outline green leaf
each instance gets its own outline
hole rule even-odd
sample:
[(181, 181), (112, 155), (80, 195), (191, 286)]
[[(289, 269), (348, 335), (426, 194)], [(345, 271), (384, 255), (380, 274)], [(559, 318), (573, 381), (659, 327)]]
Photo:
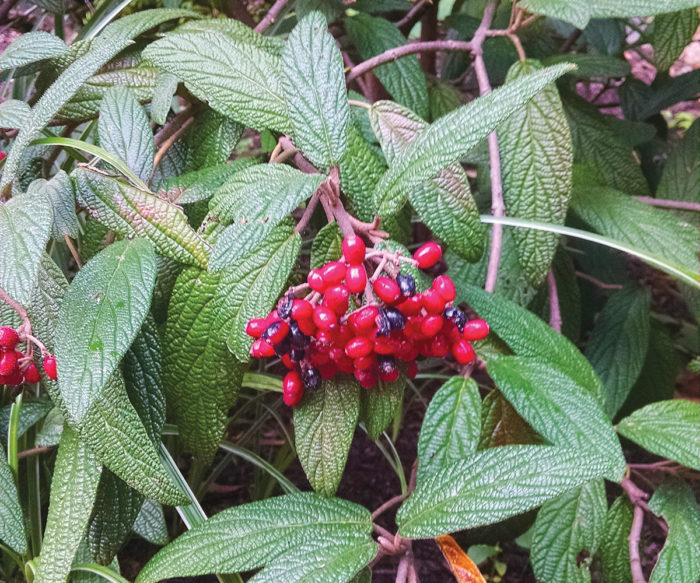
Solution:
[(134, 532), (147, 541), (154, 545), (163, 546), (169, 543), (169, 537), (162, 506), (151, 500), (145, 500), (133, 526)]
[[(425, 76), (420, 68), (420, 64), (416, 55), (409, 55), (377, 67), (373, 72), (395, 101), (407, 107), (423, 118), (428, 117), (428, 95)], [(408, 41), (394, 24), (383, 18), (371, 16), (367, 14), (359, 13), (345, 19), (346, 29), (353, 43), (364, 61), (388, 50), (405, 45)]]
[(246, 323), (252, 318), (261, 317), (270, 312), (282, 291), (298, 256), (301, 246), (301, 236), (286, 225), (280, 225), (270, 233), (266, 240), (255, 250), (241, 258), (239, 262), (223, 272), (219, 291), (225, 298), (225, 306), (218, 324), (227, 336), (227, 344), (237, 358), (243, 362), (248, 362), (252, 339), (245, 332)]
[(430, 114), (429, 118), (433, 121), (454, 110), (462, 105), (462, 98), (460, 93), (450, 85), (433, 79), (428, 89), (429, 99), (429, 108)]
[[(573, 149), (570, 132), (556, 85), (548, 85), (522, 109), (507, 119), (500, 127), (498, 132), (503, 181), (503, 193), (508, 215), (545, 222), (563, 224), (571, 195), (572, 179)], [(557, 247), (558, 235), (551, 233), (534, 231), (514, 230), (517, 252), (524, 275), (533, 286), (539, 287), (547, 276)], [(542, 68), (540, 62), (530, 60), (513, 64), (505, 81), (508, 83)]]
[(53, 218), (51, 225), (51, 238), (58, 240), (62, 239), (66, 236), (76, 239), (79, 235), (79, 224), (75, 207), (75, 197), (73, 187), (69, 177), (63, 170), (59, 170), (50, 180), (38, 179), (32, 182), (27, 190), (28, 195), (35, 193), (47, 197), (52, 206)]
[(650, 86), (636, 78), (628, 78), (620, 88), (619, 92), (622, 111), (626, 119), (637, 121), (641, 121), (653, 116), (681, 101), (693, 100), (697, 93), (696, 89), (700, 81), (700, 71), (694, 70), (672, 77), (667, 72), (659, 72)]
[(607, 506), (604, 484), (602, 480), (596, 480), (567, 493), (543, 506), (539, 511), (535, 522), (532, 546), (530, 550), (530, 558), (535, 576), (540, 583), (589, 583), (591, 579), (589, 568), (592, 558), (601, 542), (605, 525)]
[(20, 503), (12, 469), (8, 463), (4, 448), (0, 447), (0, 540), (19, 555), (27, 552), (27, 542), (22, 508)]
[(26, 124), (31, 116), (31, 108), (23, 101), (12, 99), (8, 99), (0, 104), (0, 127), (7, 129), (19, 129)]
[(603, 54), (571, 53), (547, 56), (542, 62), (547, 66), (563, 62), (574, 63), (578, 68), (568, 74), (579, 78), (594, 77), (608, 79), (625, 77), (630, 74), (631, 67), (629, 63), (623, 59)]
[(73, 560), (88, 525), (93, 509), (100, 477), (98, 462), (87, 446), (69, 426), (65, 426), (60, 441), (51, 484), (49, 508), (35, 583), (62, 583), (67, 582)]
[(649, 508), (657, 515), (663, 517), (669, 528), (667, 538), (650, 578), (650, 583), (692, 583), (700, 579), (700, 512), (692, 488), (680, 481), (673, 481), (661, 485), (649, 501)]
[(342, 246), (343, 236), (337, 222), (334, 221), (326, 225), (317, 233), (312, 242), (310, 261), (310, 266), (312, 269), (319, 268), (329, 262), (337, 260), (342, 256)]
[[(41, 397), (30, 400), (24, 398), (20, 411), (17, 432), (17, 438), (21, 437), (32, 427), (44, 418), (53, 408), (53, 404), (51, 400), (45, 397)], [(6, 447), (12, 407), (11, 403), (0, 409), (0, 442)]]
[(479, 450), (508, 445), (541, 444), (544, 440), (535, 431), (518, 413), (498, 390), (492, 390), (483, 398), (481, 406), (481, 432), (478, 445)]
[(177, 77), (169, 73), (162, 73), (158, 76), (153, 93), (153, 98), (151, 104), (151, 118), (157, 125), (166, 125), (167, 117), (172, 105), (172, 101), (178, 85), (179, 81)]
[(183, 24), (173, 31), (173, 34), (184, 32), (214, 32), (225, 35), (236, 41), (250, 44), (267, 52), (279, 56), (284, 46), (284, 39), (278, 36), (267, 36), (254, 31), (253, 29), (242, 22), (232, 18), (215, 18), (213, 19), (201, 19), (189, 21)]
[(651, 452), (675, 461), (693, 469), (700, 470), (700, 425), (697, 421), (700, 417), (700, 404), (682, 400), (667, 400), (654, 403), (637, 410), (631, 415), (621, 420), (617, 427), (619, 433)]
[(36, 30), (21, 35), (8, 45), (0, 56), (0, 71), (23, 67), (60, 56), (68, 50), (68, 46), (59, 37), (44, 31)]
[(151, 245), (145, 240), (137, 238), (130, 241), (122, 241), (111, 245), (93, 258), (79, 271), (63, 299), (56, 328), (55, 351), (58, 365), (60, 390), (70, 423), (79, 425), (99, 395), (138, 332), (147, 314), (155, 279), (155, 257)]
[(571, 23), (576, 27), (581, 29), (585, 28), (590, 18), (590, 3), (584, 0), (522, 0), (522, 7), (530, 12), (541, 14)]
[[(429, 179), (415, 185), (409, 192), (409, 200), (427, 226), (453, 250), (472, 263), (480, 258), (483, 252), (485, 231), (479, 220), (477, 206), (471, 194), (466, 173), (458, 163), (452, 163)], [(417, 137), (423, 133), (430, 126), (409, 110), (391, 102), (381, 101), (373, 104), (370, 110), (370, 120), (388, 161), (393, 164)], [(380, 204), (380, 200), (375, 200), (376, 205)]]
[(220, 273), (211, 273), (192, 266), (182, 272), (175, 283), (168, 308), (168, 315), (163, 335), (163, 358), (164, 388), (169, 406), (172, 410), (185, 448), (208, 460), (215, 453), (228, 423), (227, 413), (235, 401), (241, 383), (244, 367), (235, 359), (226, 346), (225, 335), (217, 325), (225, 302), (225, 295), (218, 294)]
[(343, 472), (359, 415), (361, 386), (352, 378), (343, 376), (323, 381), (320, 388), (308, 392), (301, 403), (294, 408), (294, 422), (296, 447), (300, 462), (313, 489), (324, 496), (332, 496), (336, 491)]
[(37, 280), (37, 275), (40, 261), (50, 234), (52, 219), (51, 203), (43, 193), (35, 192), (14, 197), (0, 207), (0, 247), (2, 251), (2, 260), (0, 264), (0, 285), (11, 298), (23, 305), (28, 303)]
[(279, 77), (279, 58), (249, 43), (238, 41), (220, 32), (208, 31), (170, 33), (162, 39), (150, 44), (142, 53), (145, 59), (182, 80), (189, 91), (196, 97), (204, 101), (220, 113), (257, 130), (269, 129), (287, 133), (289, 129), (285, 100)]
[(417, 479), (419, 484), (436, 471), (444, 468), (454, 462), (468, 458), (477, 451), (481, 430), (481, 401), (478, 386), (472, 378), (454, 377), (444, 383), (433, 397), (423, 419), (417, 447), (418, 467)]
[(601, 476), (602, 460), (595, 452), (582, 453), (562, 448), (546, 446), (517, 445), (492, 448), (455, 462), (428, 477), (401, 506), (397, 514), (400, 535), (409, 538), (429, 538), (456, 531), (494, 523), (537, 507), (562, 494)]
[(685, 48), (692, 40), (694, 34), (698, 27), (699, 21), (697, 6), (679, 11), (660, 15), (654, 18), (653, 24), (652, 43), (654, 50), (654, 62), (659, 70), (668, 70), (679, 57)]
[(52, 447), (58, 445), (61, 437), (65, 420), (61, 412), (59, 407), (54, 407), (46, 416), (40, 430), (36, 435), (35, 446)]
[(314, 165), (323, 169), (340, 163), (347, 148), (347, 137), (346, 133), (350, 118), (342, 57), (333, 37), (328, 33), (325, 18), (319, 12), (312, 12), (300, 21), (292, 31), (282, 52), (282, 66), (281, 83), (285, 93), (289, 98), (287, 105), (294, 143)]
[(131, 91), (125, 87), (114, 86), (108, 89), (103, 98), (100, 107), (98, 130), (100, 146), (125, 162), (129, 168), (135, 172), (142, 181), (146, 182), (150, 179), (153, 169), (154, 146), (153, 137), (145, 111), (136, 99)]
[[(379, 214), (391, 214), (400, 208), (413, 187), (434, 176), (440, 171), (469, 152), (511, 114), (515, 112), (547, 85), (566, 73), (571, 67), (564, 65), (556, 65), (520, 79), (464, 106), (440, 118), (418, 136), (393, 163), (378, 185), (375, 200), (380, 202)], [(461, 130), (466, 127), (470, 128), (469, 133)]]
[(282, 581), (291, 583), (306, 582), (348, 581), (374, 557), (377, 547), (371, 537), (372, 525), (370, 513), (358, 505), (339, 499), (328, 499), (309, 493), (297, 493), (269, 499), (227, 509), (209, 519), (178, 538), (156, 554), (138, 576), (137, 583), (153, 583), (169, 577), (185, 577), (216, 572), (225, 573), (265, 568), (253, 578), (256, 583)]
[(386, 382), (379, 380), (374, 386), (369, 389), (361, 391), (360, 397), (361, 401), (359, 421), (364, 424), (368, 435), (373, 441), (377, 441), (393, 420), (403, 401), (406, 384), (406, 378), (403, 371), (395, 382)]
[(633, 519), (633, 506), (627, 497), (621, 496), (616, 499), (607, 512), (603, 537), (600, 546), (602, 567), (606, 580), (618, 583), (632, 583), (632, 578), (630, 565), (628, 537), (630, 533)]
[(206, 267), (208, 255), (208, 246), (190, 227), (184, 214), (180, 208), (146, 191), (135, 188), (120, 180), (97, 171), (79, 167), (74, 170), (72, 175), (77, 192), (78, 201), (90, 210), (92, 216), (111, 229), (125, 236), (142, 236), (150, 240), (158, 253), (186, 264), (194, 264)]
[(596, 452), (604, 465), (600, 469), (604, 476), (613, 481), (621, 480), (625, 470), (625, 462), (621, 447), (610, 422), (592, 395), (558, 368), (540, 359), (518, 357), (502, 357), (488, 361), (488, 372), (502, 393), (525, 420), (552, 444), (579, 451), (582, 455), (589, 451)]
[(642, 369), (649, 342), (650, 330), (650, 310), (651, 298), (648, 290), (641, 288), (628, 288), (612, 295), (597, 318), (587, 344), (586, 355), (602, 382), (605, 389), (605, 411), (609, 418), (613, 419), (627, 398)]

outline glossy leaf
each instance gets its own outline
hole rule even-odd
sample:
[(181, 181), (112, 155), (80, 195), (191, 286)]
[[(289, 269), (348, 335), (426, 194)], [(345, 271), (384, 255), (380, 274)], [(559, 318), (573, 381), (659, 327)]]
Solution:
[(134, 532), (152, 544), (160, 546), (166, 545), (169, 541), (169, 537), (162, 506), (151, 500), (145, 500), (133, 526)]
[(621, 583), (632, 583), (632, 578), (630, 564), (628, 537), (630, 533), (633, 519), (633, 506), (627, 497), (622, 496), (616, 499), (608, 510), (606, 517), (603, 538), (600, 545), (602, 567), (606, 580)]
[(51, 239), (62, 239), (66, 236), (76, 239), (79, 235), (79, 224), (75, 207), (75, 196), (72, 184), (69, 177), (63, 170), (59, 170), (50, 180), (38, 179), (32, 182), (27, 190), (28, 195), (35, 193), (46, 197), (50, 202), (52, 208)]
[(22, 508), (20, 504), (18, 493), (12, 468), (9, 466), (4, 447), (0, 447), (0, 540), (19, 555), (27, 552), (27, 542)]
[(480, 450), (507, 445), (541, 444), (543, 439), (518, 413), (515, 409), (498, 390), (493, 390), (486, 395), (482, 401), (481, 410), (481, 433), (478, 448)]

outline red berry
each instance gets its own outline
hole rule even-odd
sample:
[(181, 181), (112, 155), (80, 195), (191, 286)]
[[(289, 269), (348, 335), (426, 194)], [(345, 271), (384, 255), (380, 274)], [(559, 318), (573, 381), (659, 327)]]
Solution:
[(339, 261), (334, 261), (328, 263), (321, 268), (320, 271), (324, 281), (328, 285), (334, 285), (340, 283), (345, 277), (347, 268), (345, 264)]
[(353, 360), (353, 364), (355, 369), (364, 370), (368, 369), (375, 364), (375, 359), (373, 355), (369, 355), (360, 357)]
[(359, 335), (363, 335), (370, 334), (376, 326), (375, 320), (379, 312), (378, 308), (375, 306), (368, 305), (352, 313), (348, 318), (348, 323), (354, 332)]
[(313, 306), (309, 301), (301, 299), (295, 299), (292, 304), (291, 317), (297, 321), (302, 320), (311, 320), (313, 316)]
[(385, 382), (393, 382), (397, 380), (399, 376), (400, 372), (397, 367), (393, 369), (388, 371), (380, 370), (379, 375), (380, 379)]
[(276, 345), (283, 341), (287, 336), (290, 330), (289, 325), (285, 322), (280, 320), (271, 324), (263, 333), (262, 338), (267, 339), (272, 345)]
[(378, 354), (387, 355), (394, 354), (398, 346), (396, 341), (390, 338), (379, 336), (374, 339), (374, 351)]
[(336, 314), (340, 316), (346, 313), (348, 309), (350, 293), (346, 287), (342, 285), (336, 285), (336, 286), (328, 288), (325, 293), (323, 302), (325, 306), (331, 309)]
[(23, 375), (19, 368), (15, 368), (9, 375), (0, 375), (0, 385), (4, 385), (17, 386), (23, 383)]
[(458, 363), (463, 365), (472, 362), (475, 357), (475, 353), (471, 344), (467, 341), (463, 339), (452, 345), (451, 350), (452, 354)]
[(346, 285), (350, 292), (355, 293), (361, 293), (364, 291), (367, 281), (367, 276), (366, 271), (363, 265), (352, 265), (346, 270), (345, 281)]
[(432, 288), (447, 302), (451, 302), (455, 300), (456, 296), (456, 290), (453, 282), (450, 277), (444, 275), (440, 275), (433, 281)]
[(380, 277), (374, 282), (373, 287), (375, 293), (381, 300), (387, 304), (392, 305), (396, 304), (402, 298), (400, 289), (396, 281), (388, 277), (384, 276)]
[(416, 363), (415, 360), (413, 361), (408, 362), (407, 368), (406, 375), (409, 379), (412, 379), (416, 377), (418, 373), (418, 368)]
[(330, 308), (323, 306), (318, 306), (314, 309), (313, 320), (314, 324), (321, 330), (329, 330), (333, 325), (337, 324), (337, 316)]
[(285, 354), (283, 354), (280, 358), (282, 363), (286, 368), (291, 369), (295, 369), (296, 365), (296, 364), (292, 359), (289, 353)]
[(432, 341), (430, 346), (431, 356), (438, 358), (444, 358), (449, 353), (450, 345), (445, 337), (441, 335), (437, 335)]
[(318, 370), (322, 379), (327, 380), (332, 379), (335, 375), (337, 371), (336, 367), (334, 363), (329, 362), (325, 364), (318, 367)]
[(421, 312), (422, 304), (421, 297), (417, 295), (409, 297), (399, 304), (398, 308), (401, 313), (408, 317), (417, 315)]
[(310, 271), (307, 277), (307, 281), (312, 290), (320, 293), (324, 292), (326, 287), (326, 283), (319, 269), (314, 269)]
[(428, 312), (432, 314), (442, 314), (445, 308), (445, 299), (436, 290), (431, 288), (421, 294), (421, 300), (423, 305)]
[(266, 319), (260, 318), (255, 318), (248, 321), (247, 325), (245, 330), (248, 335), (254, 338), (259, 338), (268, 326)]
[(15, 329), (8, 327), (0, 327), (0, 349), (13, 350), (19, 342), (19, 336)]
[(312, 314), (309, 319), (301, 319), (297, 320), (297, 325), (299, 329), (304, 335), (311, 336), (315, 334), (317, 329), (312, 319), (313, 315), (313, 310)]
[(363, 388), (368, 389), (374, 386), (377, 382), (377, 370), (373, 367), (365, 370), (355, 370), (354, 373), (355, 378), (358, 380)]
[(29, 367), (28, 367), (24, 373), (24, 378), (25, 382), (30, 383), (38, 383), (40, 380), (40, 375), (38, 369), (34, 363), (30, 363)]
[(0, 353), (0, 375), (7, 376), (11, 375), (17, 367), (17, 357), (14, 350), (4, 351)]
[(358, 235), (353, 234), (344, 238), (342, 245), (342, 251), (345, 261), (351, 265), (359, 265), (364, 261), (366, 253), (366, 247), (364, 242)]
[(442, 257), (442, 249), (436, 242), (428, 242), (423, 245), (414, 253), (413, 258), (417, 263), (420, 269), (427, 269), (434, 266)]
[(300, 374), (296, 371), (290, 371), (285, 376), (283, 380), (283, 402), (289, 406), (294, 406), (298, 404), (303, 396), (304, 388), (303, 382)]
[(489, 333), (489, 325), (484, 319), (475, 319), (467, 322), (465, 325), (462, 336), (465, 340), (470, 341), (483, 340)]
[(421, 332), (426, 336), (431, 338), (435, 336), (442, 328), (443, 324), (443, 317), (436, 315), (431, 315), (424, 318), (421, 327)]
[(373, 350), (373, 342), (365, 337), (358, 336), (350, 340), (345, 347), (345, 353), (349, 358), (355, 359), (369, 355)]
[(45, 373), (49, 378), (53, 380), (57, 380), (57, 371), (56, 360), (53, 355), (49, 355), (44, 358), (43, 363), (43, 368)]

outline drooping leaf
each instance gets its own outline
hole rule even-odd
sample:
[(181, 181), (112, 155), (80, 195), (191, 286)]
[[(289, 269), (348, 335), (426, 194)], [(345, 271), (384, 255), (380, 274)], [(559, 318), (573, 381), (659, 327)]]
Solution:
[(314, 165), (320, 168), (327, 168), (340, 162), (347, 148), (347, 131), (350, 115), (345, 86), (344, 68), (341, 54), (335, 43), (335, 39), (328, 33), (325, 19), (320, 12), (313, 12), (304, 17), (292, 31), (282, 52), (281, 86), (288, 97), (287, 106), (294, 143)]
[(169, 73), (163, 73), (158, 76), (154, 90), (151, 105), (151, 118), (157, 125), (164, 125), (167, 120), (167, 116), (171, 108), (174, 95), (177, 89), (179, 81), (177, 77)]
[(160, 546), (166, 545), (169, 541), (167, 526), (161, 505), (151, 500), (145, 500), (133, 526), (134, 532), (152, 544)]
[(594, 480), (547, 503), (539, 510), (534, 527), (533, 541), (530, 551), (530, 558), (537, 581), (543, 583), (589, 583), (591, 579), (589, 568), (592, 558), (601, 543), (604, 532), (607, 505), (603, 480)]
[(75, 207), (75, 197), (73, 187), (69, 177), (63, 170), (59, 170), (50, 180), (38, 179), (31, 183), (27, 190), (28, 194), (37, 194), (48, 198), (52, 207), (51, 238), (56, 239), (62, 239), (66, 236), (73, 238), (77, 238), (79, 234), (79, 224)]
[(337, 222), (334, 221), (323, 227), (316, 235), (313, 240), (311, 252), (310, 265), (312, 269), (321, 267), (330, 261), (334, 261), (340, 259), (342, 252), (342, 245), (343, 237)]
[(12, 469), (8, 463), (4, 448), (0, 446), (0, 540), (15, 552), (21, 555), (27, 552), (27, 540), (25, 531), (24, 518)]
[(481, 410), (481, 431), (478, 448), (480, 450), (507, 445), (530, 444), (538, 444), (543, 443), (543, 439), (518, 413), (515, 409), (498, 390), (493, 390), (486, 395), (482, 401)]
[(628, 498), (623, 496), (616, 499), (607, 512), (602, 540), (600, 545), (602, 569), (607, 581), (614, 581), (618, 583), (632, 583), (630, 564), (628, 539), (631, 529), (633, 518), (633, 507)]
[(158, 253), (186, 264), (206, 266), (208, 255), (207, 245), (188, 224), (185, 216), (181, 209), (149, 192), (137, 189), (120, 180), (97, 171), (78, 167), (72, 173), (79, 202), (90, 209), (92, 216), (111, 229), (125, 236), (142, 236), (150, 240)]
[(586, 355), (602, 382), (605, 390), (605, 410), (609, 418), (613, 418), (625, 401), (643, 366), (650, 335), (650, 305), (651, 299), (648, 290), (640, 288), (629, 288), (612, 295), (598, 316), (588, 341)]
[(618, 423), (618, 430), (620, 434), (655, 454), (671, 459), (691, 468), (700, 470), (700, 425), (697, 421), (700, 417), (700, 405), (691, 401), (679, 400), (667, 400), (650, 404), (638, 410)]
[(348, 581), (374, 557), (377, 547), (371, 536), (372, 524), (370, 514), (366, 509), (344, 500), (325, 498), (311, 493), (296, 493), (227, 509), (184, 534), (159, 552), (143, 569), (137, 579), (137, 583), (153, 583), (169, 577), (193, 576), (200, 574), (244, 571), (265, 567), (252, 580), (256, 583), (277, 581), (302, 582)]
[(371, 439), (376, 441), (387, 428), (394, 418), (402, 403), (406, 384), (406, 378), (403, 371), (395, 382), (385, 382), (380, 379), (374, 386), (361, 392), (360, 415), (359, 419), (365, 426), (368, 435)]
[(698, 27), (699, 21), (697, 6), (680, 11), (657, 15), (653, 22), (652, 45), (654, 49), (654, 62), (659, 70), (667, 70), (678, 59), (685, 48), (691, 41)]
[(352, 377), (337, 377), (332, 380), (324, 380), (319, 388), (306, 395), (301, 403), (294, 408), (295, 439), (298, 456), (307, 477), (314, 490), (325, 496), (332, 496), (336, 491), (343, 472), (359, 415), (361, 387)]

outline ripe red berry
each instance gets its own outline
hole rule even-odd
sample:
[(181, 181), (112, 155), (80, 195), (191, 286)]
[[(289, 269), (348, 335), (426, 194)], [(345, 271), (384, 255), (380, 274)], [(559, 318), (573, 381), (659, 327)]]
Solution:
[(400, 372), (397, 367), (387, 371), (380, 369), (379, 374), (380, 379), (385, 382), (393, 382), (397, 380), (399, 376)]
[(283, 380), (283, 402), (289, 406), (294, 406), (298, 404), (303, 396), (304, 386), (300, 374), (296, 371), (290, 371), (285, 376)]
[(366, 337), (359, 336), (350, 340), (345, 347), (345, 353), (349, 358), (355, 359), (369, 355), (373, 350), (373, 342)]
[(24, 373), (24, 378), (25, 382), (30, 383), (38, 383), (40, 380), (40, 375), (38, 369), (34, 363), (30, 363), (29, 367), (28, 367)]
[(376, 337), (374, 341), (374, 351), (378, 354), (387, 355), (394, 354), (394, 353), (398, 347), (398, 343), (394, 340), (390, 338), (384, 337)]
[(327, 330), (333, 325), (337, 324), (337, 317), (334, 311), (327, 307), (323, 306), (316, 306), (313, 315), (313, 322), (320, 330)]
[(458, 363), (463, 365), (472, 362), (475, 357), (475, 353), (471, 344), (467, 341), (463, 339), (452, 345), (451, 350), (452, 354)]
[(311, 320), (313, 316), (313, 308), (312, 304), (308, 301), (303, 299), (295, 299), (292, 304), (291, 317), (297, 321), (302, 320)]
[(271, 324), (266, 329), (261, 337), (268, 340), (273, 345), (277, 345), (285, 339), (289, 333), (290, 329), (289, 325), (285, 322), (280, 320)]
[(428, 242), (423, 245), (414, 253), (413, 258), (417, 263), (420, 269), (427, 269), (434, 266), (442, 258), (442, 249), (436, 242)]
[(296, 367), (296, 363), (292, 360), (291, 356), (288, 352), (287, 354), (283, 354), (280, 358), (281, 361), (284, 366), (288, 369), (293, 369)]
[(348, 318), (348, 322), (353, 331), (358, 335), (363, 335), (370, 334), (376, 326), (375, 320), (379, 312), (378, 308), (375, 306), (368, 305), (352, 313)]
[(463, 334), (463, 338), (468, 341), (483, 340), (489, 333), (489, 325), (484, 319), (475, 319), (467, 322), (464, 327)]
[(49, 355), (44, 358), (43, 363), (43, 368), (45, 373), (49, 378), (53, 380), (57, 380), (57, 371), (56, 360), (53, 355)]
[(321, 274), (326, 285), (334, 285), (340, 283), (345, 277), (347, 268), (345, 264), (339, 261), (333, 261), (324, 265), (320, 270)]
[(297, 320), (297, 326), (302, 333), (308, 336), (312, 336), (316, 333), (317, 329), (312, 319), (313, 315), (313, 309), (312, 313), (309, 319), (301, 319)]
[(380, 277), (374, 282), (373, 287), (375, 293), (381, 300), (387, 304), (392, 305), (396, 304), (402, 298), (400, 289), (395, 280), (385, 276)]
[(450, 277), (444, 275), (440, 275), (433, 281), (432, 288), (447, 302), (451, 302), (455, 300), (456, 296), (456, 290), (453, 282)]
[(326, 288), (326, 283), (319, 269), (314, 269), (309, 272), (307, 277), (307, 281), (309, 285), (312, 290), (320, 293), (324, 292)]
[(19, 386), (23, 381), (23, 375), (19, 368), (15, 368), (9, 375), (0, 375), (0, 385)]
[(410, 379), (412, 379), (416, 377), (418, 373), (418, 367), (415, 361), (409, 361), (407, 367), (406, 376)]
[(398, 305), (398, 308), (401, 313), (408, 317), (414, 316), (418, 315), (421, 311), (422, 307), (422, 303), (420, 295), (415, 295), (406, 299)]
[(348, 309), (350, 292), (344, 285), (337, 285), (336, 286), (328, 288), (325, 293), (323, 302), (325, 306), (331, 309), (337, 315), (342, 315), (346, 313)]
[(426, 336), (431, 338), (435, 336), (442, 328), (443, 324), (443, 317), (436, 315), (430, 315), (425, 317), (421, 325), (421, 332)]
[(369, 355), (360, 357), (353, 360), (353, 364), (355, 369), (364, 370), (368, 369), (375, 364), (375, 359), (373, 355)]
[(13, 350), (0, 352), (0, 375), (9, 376), (16, 368), (18, 359), (16, 355), (14, 349)]
[(423, 305), (428, 312), (432, 314), (443, 314), (445, 307), (445, 299), (435, 289), (431, 288), (421, 294), (421, 300)]
[(15, 329), (8, 327), (0, 327), (0, 349), (13, 350), (19, 342), (19, 336)]
[(268, 326), (266, 319), (262, 318), (256, 318), (249, 320), (246, 326), (246, 334), (254, 338), (259, 338), (261, 336)]
[(346, 262), (351, 265), (359, 265), (364, 261), (366, 253), (366, 246), (362, 239), (354, 234), (345, 237), (342, 243), (342, 250), (343, 256)]
[(353, 293), (361, 293), (364, 291), (367, 281), (367, 276), (366, 271), (363, 265), (351, 265), (347, 270), (345, 276), (345, 282), (349, 291)]

